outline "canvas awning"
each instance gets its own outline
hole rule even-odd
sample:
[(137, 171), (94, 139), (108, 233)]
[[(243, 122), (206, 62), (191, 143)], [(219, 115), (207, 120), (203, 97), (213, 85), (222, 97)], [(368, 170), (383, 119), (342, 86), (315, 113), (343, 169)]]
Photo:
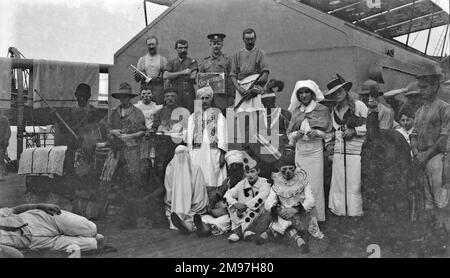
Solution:
[(298, 1), (332, 15), (370, 31), (372, 31), (390, 39), (404, 35), (448, 24), (449, 22), (449, 15), (438, 6), (430, 0), (388, 0), (390, 1), (372, 0), (298, 0)]

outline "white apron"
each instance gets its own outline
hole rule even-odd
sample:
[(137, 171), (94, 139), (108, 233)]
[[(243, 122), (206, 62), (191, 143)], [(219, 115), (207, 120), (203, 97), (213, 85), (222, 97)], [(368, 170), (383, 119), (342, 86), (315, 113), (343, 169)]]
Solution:
[(309, 185), (310, 185), (315, 201), (315, 207), (312, 212), (312, 216), (317, 218), (318, 221), (325, 221), (325, 211), (324, 188), (323, 165), (324, 167), (323, 154), (323, 146), (322, 139), (309, 140), (298, 140), (296, 144), (295, 159), (296, 165), (301, 167), (307, 173)]
[[(261, 95), (257, 95), (257, 96), (247, 101), (243, 102), (241, 106), (235, 111), (237, 120), (236, 123), (237, 130), (236, 133), (237, 143), (256, 143), (257, 139), (254, 135), (258, 133), (258, 117), (260, 117), (260, 124), (264, 126), (264, 115), (262, 112), (266, 110), (262, 103), (261, 99)], [(254, 74), (247, 77), (243, 79), (238, 81), (239, 85), (246, 90), (250, 88), (251, 84), (258, 78), (258, 74)], [(236, 91), (235, 97), (235, 101), (234, 108), (239, 103), (242, 98), (239, 92)], [(249, 118), (248, 126), (245, 126), (245, 121), (244, 117), (248, 116)], [(245, 138), (245, 131), (248, 130), (249, 138), (247, 141)]]

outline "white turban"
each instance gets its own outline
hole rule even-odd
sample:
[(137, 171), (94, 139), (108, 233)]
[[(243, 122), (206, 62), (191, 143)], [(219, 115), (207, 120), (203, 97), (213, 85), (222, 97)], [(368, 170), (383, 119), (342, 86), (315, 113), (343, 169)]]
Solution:
[(297, 97), (297, 93), (298, 89), (303, 88), (307, 88), (309, 89), (315, 94), (316, 102), (319, 102), (325, 99), (319, 87), (314, 81), (310, 80), (302, 80), (296, 82), (293, 93), (292, 93), (290, 105), (288, 109), (291, 113), (302, 104), (300, 102)]
[(242, 152), (238, 150), (230, 150), (232, 151), (228, 151), (225, 155), (225, 159), (228, 165), (230, 165), (234, 163), (243, 163), (244, 157)]
[(212, 97), (214, 93), (212, 88), (209, 86), (208, 86), (198, 89), (196, 94), (198, 99), (199, 98), (200, 98), (204, 96), (210, 96)]

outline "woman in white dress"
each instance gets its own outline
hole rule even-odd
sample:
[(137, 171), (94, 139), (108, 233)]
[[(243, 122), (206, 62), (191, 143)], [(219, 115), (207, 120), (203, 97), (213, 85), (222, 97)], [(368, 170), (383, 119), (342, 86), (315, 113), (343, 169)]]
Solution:
[(347, 82), (340, 76), (336, 74), (336, 77), (327, 84), (328, 90), (326, 94), (326, 98), (331, 100), (335, 103), (331, 114), (335, 136), (332, 172), (332, 178), (329, 199), (329, 208), (335, 215), (342, 216), (362, 216), (363, 212), (361, 190), (361, 151), (366, 132), (366, 121), (368, 109), (364, 103), (358, 100), (353, 100), (349, 93), (353, 83)]
[(324, 97), (317, 84), (311, 80), (303, 80), (296, 83), (288, 110), (292, 113), (292, 117), (289, 127), (287, 131), (289, 139), (291, 145), (295, 144), (295, 151), (296, 155), (295, 160), (297, 167), (300, 167), (306, 171), (308, 178), (316, 204), (312, 212), (313, 221), (325, 221), (324, 181), (323, 164), (324, 166), (323, 155), (323, 140), (331, 135), (332, 125), (329, 109), (325, 106), (319, 103)]

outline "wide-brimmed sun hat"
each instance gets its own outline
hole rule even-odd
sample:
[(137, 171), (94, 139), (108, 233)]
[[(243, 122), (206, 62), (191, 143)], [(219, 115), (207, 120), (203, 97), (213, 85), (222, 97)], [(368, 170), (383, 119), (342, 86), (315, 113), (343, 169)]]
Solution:
[(352, 87), (353, 83), (351, 82), (347, 82), (343, 77), (338, 74), (336, 74), (336, 75), (332, 80), (328, 82), (327, 87), (328, 91), (326, 91), (325, 96), (326, 98), (330, 98), (331, 96), (332, 95), (340, 89), (343, 88), (348, 92), (349, 92)]
[(137, 97), (138, 95), (134, 93), (133, 92), (131, 87), (128, 83), (124, 82), (122, 83), (121, 83), (119, 87), (119, 91), (111, 94), (112, 97), (117, 99), (121, 97), (119, 96), (127, 96), (131, 98)]

